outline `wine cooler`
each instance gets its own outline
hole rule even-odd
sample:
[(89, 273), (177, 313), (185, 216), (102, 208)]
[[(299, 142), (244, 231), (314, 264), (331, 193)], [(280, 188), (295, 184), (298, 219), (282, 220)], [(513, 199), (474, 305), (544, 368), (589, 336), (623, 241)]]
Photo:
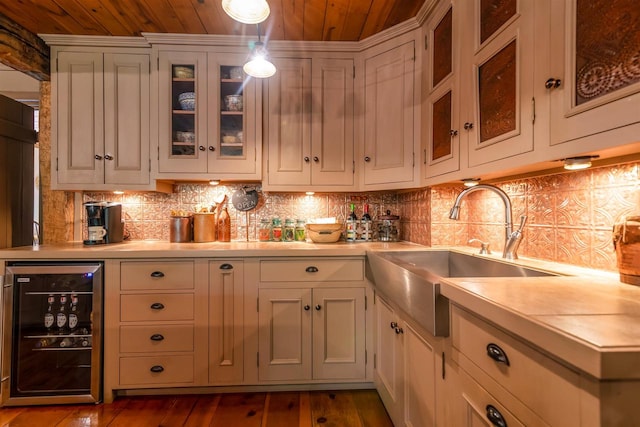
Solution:
[(95, 402), (100, 401), (101, 392), (102, 326), (102, 299), (103, 265), (97, 262), (77, 263), (22, 263), (7, 263), (4, 285), (4, 305), (2, 387), (2, 405), (26, 405)]

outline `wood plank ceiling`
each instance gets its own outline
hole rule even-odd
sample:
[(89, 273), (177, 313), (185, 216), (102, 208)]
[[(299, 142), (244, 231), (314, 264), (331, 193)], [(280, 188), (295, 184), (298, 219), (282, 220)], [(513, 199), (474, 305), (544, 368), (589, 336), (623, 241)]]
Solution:
[[(0, 13), (34, 33), (90, 35), (137, 36), (144, 32), (231, 35), (257, 35), (257, 26), (237, 23), (226, 15), (222, 9), (220, 0), (7, 0), (0, 3)], [(270, 16), (261, 26), (261, 33), (271, 40), (320, 41), (359, 41), (416, 16), (425, 0), (268, 0), (271, 10)]]

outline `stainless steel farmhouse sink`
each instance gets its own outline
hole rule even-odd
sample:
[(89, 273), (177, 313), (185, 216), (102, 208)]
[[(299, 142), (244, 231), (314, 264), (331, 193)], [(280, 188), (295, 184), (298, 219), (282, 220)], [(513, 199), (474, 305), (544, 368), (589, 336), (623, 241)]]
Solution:
[(426, 250), (424, 251), (389, 251), (385, 252), (367, 251), (367, 259), (366, 276), (382, 294), (391, 299), (417, 322), (435, 336), (447, 336), (449, 332), (449, 317), (448, 300), (440, 294), (440, 283), (442, 278), (461, 277), (520, 277), (551, 276), (555, 274), (498, 260), (445, 250)]

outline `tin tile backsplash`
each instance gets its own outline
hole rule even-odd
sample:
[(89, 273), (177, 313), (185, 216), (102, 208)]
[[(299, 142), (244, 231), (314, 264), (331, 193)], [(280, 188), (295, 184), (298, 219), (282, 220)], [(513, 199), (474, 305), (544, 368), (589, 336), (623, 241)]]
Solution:
[[(518, 225), (521, 214), (529, 216), (518, 255), (606, 270), (616, 270), (615, 255), (611, 241), (612, 226), (619, 218), (632, 213), (640, 214), (640, 163), (632, 162), (574, 172), (560, 173), (492, 183), (505, 191), (512, 200), (514, 224)], [(320, 193), (313, 195), (298, 193), (263, 193), (258, 185), (260, 200), (256, 209), (248, 212), (236, 211), (229, 201), (228, 209), (232, 219), (232, 240), (257, 240), (257, 226), (262, 218), (275, 217), (301, 219), (324, 217), (334, 217), (343, 222), (350, 211), (351, 202), (355, 205), (358, 218), (362, 215), (364, 203), (368, 203), (374, 220), (388, 211), (401, 217), (401, 239), (427, 245), (468, 245), (468, 239), (475, 238), (489, 242), (493, 253), (501, 253), (504, 242), (504, 208), (501, 200), (493, 192), (481, 191), (473, 193), (462, 202), (459, 222), (448, 219), (449, 211), (462, 186), (452, 185), (404, 191), (391, 191), (367, 193)], [(204, 206), (209, 206), (223, 193), (229, 197), (243, 185), (238, 184), (213, 187), (205, 184), (177, 184), (173, 194), (151, 193), (140, 193), (115, 196), (107, 193), (84, 193), (84, 200), (108, 200), (122, 203), (126, 222), (126, 229), (133, 240), (169, 240), (169, 220), (170, 210), (193, 211)]]

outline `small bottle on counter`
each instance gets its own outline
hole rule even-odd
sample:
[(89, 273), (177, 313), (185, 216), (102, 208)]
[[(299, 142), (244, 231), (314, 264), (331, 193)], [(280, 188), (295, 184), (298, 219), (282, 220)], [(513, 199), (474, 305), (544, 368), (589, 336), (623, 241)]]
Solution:
[(364, 204), (363, 211), (363, 215), (360, 221), (360, 224), (358, 230), (358, 240), (363, 241), (372, 241), (372, 219), (369, 212), (369, 204)]
[(217, 232), (217, 240), (220, 242), (230, 242), (231, 238), (231, 220), (226, 207), (220, 212), (218, 217)]
[(267, 218), (262, 218), (261, 221), (258, 231), (258, 238), (260, 242), (267, 242), (271, 240), (271, 221)]
[(358, 219), (355, 213), (355, 206), (352, 202), (351, 207), (351, 212), (347, 219), (346, 224), (346, 240), (351, 242), (356, 241), (358, 223)]
[(276, 217), (275, 216), (272, 220), (271, 233), (272, 241), (278, 242), (282, 241), (282, 224), (280, 218)]
[(305, 225), (305, 220), (301, 219), (296, 220), (295, 231), (295, 241), (303, 242), (306, 240)]
[(285, 218), (285, 223), (283, 231), (283, 241), (290, 242), (294, 241), (295, 239), (295, 224), (293, 219), (287, 218), (286, 220)]

